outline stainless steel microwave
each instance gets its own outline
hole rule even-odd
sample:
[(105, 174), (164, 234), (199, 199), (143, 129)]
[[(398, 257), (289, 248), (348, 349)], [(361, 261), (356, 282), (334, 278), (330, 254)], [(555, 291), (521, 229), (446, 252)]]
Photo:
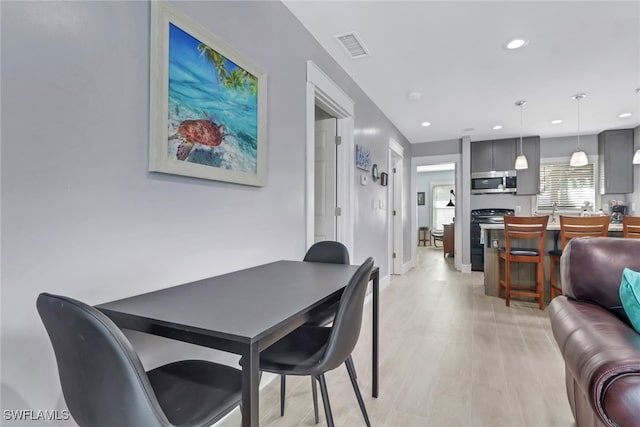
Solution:
[(517, 183), (516, 170), (512, 171), (499, 171), (481, 172), (471, 173), (471, 194), (481, 194), (492, 193), (496, 194), (503, 193), (517, 193)]

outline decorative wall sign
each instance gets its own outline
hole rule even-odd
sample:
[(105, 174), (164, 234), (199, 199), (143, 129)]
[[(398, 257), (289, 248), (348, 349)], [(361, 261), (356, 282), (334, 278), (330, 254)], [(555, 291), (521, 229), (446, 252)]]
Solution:
[(425, 192), (418, 192), (417, 195), (417, 204), (420, 205), (425, 205)]
[(151, 6), (152, 14), (151, 27), (150, 147), (149, 170), (167, 173), (264, 187), (266, 181), (267, 151), (267, 75), (263, 70), (219, 38), (166, 2), (152, 1)]

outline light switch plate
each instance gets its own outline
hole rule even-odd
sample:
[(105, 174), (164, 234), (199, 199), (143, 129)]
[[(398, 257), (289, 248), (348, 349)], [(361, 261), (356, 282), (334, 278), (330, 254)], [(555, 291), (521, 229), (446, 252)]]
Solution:
[(363, 186), (367, 184), (368, 180), (368, 176), (363, 174), (364, 175), (360, 175), (360, 182)]

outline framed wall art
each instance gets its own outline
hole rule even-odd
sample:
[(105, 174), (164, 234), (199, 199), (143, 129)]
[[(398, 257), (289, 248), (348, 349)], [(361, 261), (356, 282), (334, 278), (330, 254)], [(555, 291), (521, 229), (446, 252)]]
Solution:
[(356, 167), (363, 170), (369, 171), (371, 167), (370, 151), (362, 146), (360, 145), (356, 145)]
[(417, 195), (417, 205), (425, 205), (425, 192), (418, 192)]
[(264, 186), (266, 182), (267, 152), (267, 74), (259, 67), (215, 35), (168, 3), (153, 1), (151, 5), (150, 124), (149, 170), (166, 173), (255, 186)]

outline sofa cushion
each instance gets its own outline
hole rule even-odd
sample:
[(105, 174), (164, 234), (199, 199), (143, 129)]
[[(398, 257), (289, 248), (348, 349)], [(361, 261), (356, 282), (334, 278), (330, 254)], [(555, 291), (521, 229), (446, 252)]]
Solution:
[(640, 332), (640, 273), (627, 268), (625, 268), (622, 275), (622, 279), (619, 292), (620, 298), (625, 312), (631, 323), (636, 331)]

